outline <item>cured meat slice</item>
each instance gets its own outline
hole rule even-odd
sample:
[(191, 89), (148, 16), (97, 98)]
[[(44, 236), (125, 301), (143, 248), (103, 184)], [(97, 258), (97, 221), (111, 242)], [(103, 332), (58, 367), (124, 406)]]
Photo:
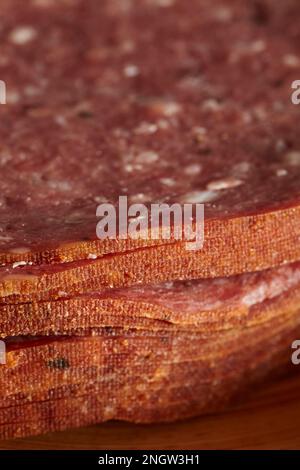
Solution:
[(164, 330), (173, 332), (192, 329), (205, 334), (207, 331), (228, 329), (241, 324), (246, 325), (269, 320), (271, 315), (277, 315), (278, 311), (270, 305), (270, 312), (261, 317), (258, 309), (255, 315), (255, 308), (264, 302), (270, 301), (286, 294), (285, 300), (300, 298), (300, 262), (266, 271), (210, 280), (181, 281), (119, 289), (108, 289), (102, 292), (92, 292), (72, 297), (63, 297), (58, 300), (15, 304), (0, 304), (0, 337), (21, 335), (74, 334), (81, 334), (91, 329), (107, 327), (119, 328), (132, 328), (155, 331)]
[[(0, 438), (26, 435), (112, 419), (146, 422), (174, 420), (222, 409), (258, 379), (290, 363), (289, 351), (300, 325), (300, 136), (298, 130), (300, 107), (291, 102), (292, 84), (300, 72), (299, 6), (297, 0), (248, 2), (241, 0), (168, 0), (110, 0), (42, 1), (1, 0), (0, 5), (1, 26), (0, 93), (6, 91), (6, 106), (0, 106), (0, 336), (7, 346), (6, 364), (0, 366)], [(141, 203), (150, 211), (152, 203), (205, 203), (205, 244), (199, 251), (187, 251), (185, 241), (164, 238), (162, 225), (157, 240), (152, 240), (146, 227), (141, 239), (96, 239), (96, 207), (103, 202), (116, 206), (120, 195), (127, 195), (129, 204)]]
[[(7, 104), (0, 109), (1, 118), (0, 135), (1, 142), (0, 259), (5, 264), (24, 260), (38, 264), (86, 259), (90, 253), (100, 256), (131, 251), (140, 274), (145, 271), (144, 280), (159, 281), (159, 264), (152, 274), (146, 269), (156, 248), (148, 249), (154, 241), (96, 240), (96, 205), (104, 201), (116, 204), (120, 195), (128, 195), (130, 203), (173, 202), (202, 202), (206, 204), (207, 242), (205, 250), (182, 259), (182, 246), (158, 240), (155, 245), (167, 245), (157, 252), (165, 258), (172, 254), (173, 264), (161, 279), (183, 277), (220, 276), (271, 267), (286, 261), (292, 262), (300, 258), (299, 231), (299, 213), (300, 139), (298, 129), (300, 108), (291, 103), (290, 87), (299, 70), (299, 44), (298, 38), (299, 10), (297, 1), (275, 2), (262, 0), (258, 9), (257, 2), (202, 0), (164, 2), (143, 0), (124, 3), (120, 0), (79, 0), (75, 2), (22, 2), (18, 0), (3, 0), (0, 7), (2, 56), (0, 74), (7, 87)], [(112, 260), (123, 278), (122, 256)], [(106, 274), (114, 279), (114, 270), (110, 265)], [(99, 262), (99, 274), (106, 267)], [(136, 273), (128, 271), (133, 279)]]
[[(68, 294), (83, 293), (96, 288), (100, 290), (108, 288), (160, 282), (166, 280), (224, 277), (244, 272), (258, 271), (299, 259), (298, 246), (300, 238), (300, 214), (295, 209), (283, 214), (282, 211), (269, 217), (267, 223), (265, 216), (256, 220), (250, 217), (243, 221), (238, 230), (242, 238), (237, 235), (235, 221), (218, 223), (219, 230), (211, 233), (205, 240), (204, 248), (196, 252), (187, 250), (185, 244), (180, 244), (152, 247), (121, 254), (108, 255), (98, 260), (84, 260), (68, 263), (47, 264), (35, 266), (25, 261), (17, 262), (11, 266), (0, 268), (0, 295), (5, 302), (14, 303), (54, 298), (58, 298), (61, 291)], [(228, 238), (223, 238), (222, 227), (228, 226)], [(248, 231), (249, 226), (255, 235), (253, 239), (248, 238)]]
[[(0, 399), (0, 434), (2, 438), (43, 432), (112, 419), (123, 419), (136, 422), (166, 421), (218, 410), (240, 395), (245, 388), (274, 369), (286, 367), (290, 359), (287, 352), (299, 329), (299, 300), (290, 307), (281, 305), (284, 297), (276, 300), (281, 309), (281, 314), (261, 324), (249, 325), (247, 329), (242, 325), (218, 334), (214, 332), (203, 334), (178, 332), (174, 335), (169, 332), (160, 335), (150, 330), (145, 330), (144, 334), (134, 329), (116, 329), (84, 337), (40, 337), (33, 340), (15, 338), (7, 341), (7, 364), (0, 368), (0, 382), (3, 392)], [(267, 301), (259, 306), (262, 316), (268, 307)]]

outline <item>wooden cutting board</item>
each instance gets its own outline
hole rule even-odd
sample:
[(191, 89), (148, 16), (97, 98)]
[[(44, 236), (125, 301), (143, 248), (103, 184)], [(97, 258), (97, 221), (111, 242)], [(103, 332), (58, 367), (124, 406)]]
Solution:
[(236, 408), (219, 415), (207, 416), (173, 424), (153, 425), (137, 425), (115, 422), (29, 438), (5, 441), (0, 442), (0, 449), (96, 449), (100, 450), (127, 449), (272, 449), (300, 449), (300, 433), (299, 429), (300, 415), (300, 366), (298, 371), (289, 377), (259, 387), (243, 404)]

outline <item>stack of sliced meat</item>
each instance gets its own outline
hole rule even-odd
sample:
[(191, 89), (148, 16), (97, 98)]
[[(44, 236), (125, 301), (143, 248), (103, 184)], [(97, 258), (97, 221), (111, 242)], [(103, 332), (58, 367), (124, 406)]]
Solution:
[[(271, 372), (283, 369), (290, 363), (291, 344), (300, 334), (300, 107), (291, 102), (291, 83), (300, 77), (300, 12), (298, 0), (275, 1), (213, 0), (35, 0), (2, 0), (0, 78), (6, 83), (7, 105), (0, 105), (0, 262), (0, 338), (6, 343), (6, 365), (0, 365), (0, 437), (22, 436), (115, 419), (143, 422), (175, 420), (221, 409)], [(158, 239), (96, 239), (96, 206), (104, 201), (116, 205), (120, 195), (126, 195), (131, 203), (205, 203), (205, 242), (202, 250), (187, 250), (185, 241)]]

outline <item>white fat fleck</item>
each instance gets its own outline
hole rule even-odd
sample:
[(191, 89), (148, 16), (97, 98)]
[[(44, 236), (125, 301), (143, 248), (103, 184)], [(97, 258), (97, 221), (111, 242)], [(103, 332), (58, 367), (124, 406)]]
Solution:
[(67, 122), (66, 118), (65, 117), (61, 115), (58, 115), (54, 117), (54, 121), (59, 125), (63, 127), (66, 126)]
[(136, 65), (132, 64), (129, 64), (125, 66), (123, 71), (125, 76), (130, 78), (133, 77), (137, 77), (135, 76), (139, 75), (139, 69)]
[(33, 0), (33, 4), (38, 7), (47, 8), (53, 6), (56, 0)]
[(286, 153), (284, 157), (284, 161), (291, 166), (300, 166), (300, 151), (291, 151), (287, 153)]
[(153, 103), (153, 109), (157, 111), (159, 113), (167, 117), (171, 117), (177, 114), (181, 111), (181, 106), (177, 103), (173, 101), (160, 101)]
[(242, 57), (246, 57), (247, 55), (258, 54), (262, 52), (266, 49), (266, 43), (265, 41), (261, 39), (257, 39), (257, 40), (250, 42), (240, 42), (235, 45), (229, 57), (229, 62), (231, 63), (235, 63), (239, 61)]
[(248, 294), (243, 297), (242, 302), (245, 305), (249, 307), (258, 303), (260, 303), (264, 301), (266, 297), (266, 286), (263, 284), (258, 287)]
[(11, 161), (13, 157), (12, 156), (8, 151), (4, 150), (3, 149), (3, 153), (0, 154), (0, 166), (4, 166), (6, 164), (10, 161)]
[(277, 169), (276, 171), (276, 175), (279, 177), (283, 177), (287, 175), (288, 175), (288, 171), (287, 170), (282, 168), (283, 169)]
[(129, 173), (133, 172), (134, 168), (133, 165), (129, 164), (125, 164), (124, 166), (124, 170)]
[(155, 133), (158, 129), (158, 127), (156, 124), (152, 123), (143, 122), (135, 129), (135, 133), (138, 134), (151, 134)]
[(168, 281), (164, 283), (164, 287), (168, 289), (172, 289), (174, 286), (174, 282), (170, 281)]
[(89, 259), (94, 259), (92, 260), (97, 259), (97, 254), (91, 253), (89, 253), (87, 257)]
[(139, 153), (136, 158), (136, 161), (140, 163), (146, 164), (150, 164), (155, 162), (159, 159), (159, 155), (155, 152), (151, 151), (146, 151)]
[(262, 121), (264, 121), (267, 117), (267, 113), (266, 109), (262, 106), (260, 105), (258, 105), (253, 108), (253, 113), (256, 118)]
[(146, 194), (142, 193), (138, 193), (138, 194), (131, 196), (130, 197), (131, 202), (136, 203), (142, 202), (146, 202), (149, 201), (149, 197)]
[(6, 94), (6, 98), (7, 104), (16, 104), (20, 101), (21, 97), (19, 92), (12, 90), (8, 90)]
[(272, 105), (274, 111), (279, 112), (283, 111), (285, 108), (285, 104), (284, 102), (279, 100), (275, 100)]
[(147, 216), (144, 214), (139, 214), (138, 216), (134, 217), (130, 217), (130, 221), (132, 222), (136, 222), (147, 219)]
[(238, 179), (234, 178), (226, 178), (226, 179), (214, 181), (209, 183), (206, 188), (210, 191), (216, 191), (234, 188), (240, 186), (242, 183), (242, 181)]
[(174, 179), (170, 178), (165, 177), (167, 178), (162, 178), (161, 177), (160, 182), (163, 184), (169, 187), (171, 187), (175, 186), (176, 182)]
[(17, 262), (16, 262), (12, 264), (12, 268), (14, 269), (18, 267), (27, 265), (31, 265), (34, 263), (30, 262), (23, 261), (19, 261)]
[(207, 134), (207, 129), (203, 127), (199, 126), (196, 126), (192, 128), (193, 133), (198, 137), (199, 136), (203, 136)]
[(219, 193), (218, 192), (207, 190), (209, 191), (194, 191), (186, 194), (182, 197), (182, 201), (185, 203), (194, 203), (194, 204), (198, 203), (202, 203), (211, 202), (218, 198), (219, 197)]
[(12, 30), (9, 36), (11, 42), (18, 45), (23, 45), (31, 41), (37, 36), (37, 32), (33, 27), (29, 26), (21, 26)]
[(72, 187), (71, 188), (71, 184), (67, 181), (66, 181), (51, 180), (47, 182), (47, 185), (52, 189), (56, 189), (62, 191), (70, 191)]
[(199, 163), (195, 163), (187, 166), (183, 169), (184, 174), (188, 176), (193, 176), (201, 173), (202, 169), (202, 167)]
[(1, 235), (0, 236), (0, 241), (8, 242), (9, 241), (13, 240), (13, 238), (9, 236)]
[(32, 85), (29, 85), (24, 88), (24, 93), (26, 96), (33, 97), (39, 95), (41, 92), (40, 88), (36, 87)]
[(286, 142), (282, 139), (278, 139), (275, 144), (275, 149), (277, 153), (281, 153), (286, 150), (287, 146)]
[(291, 68), (296, 68), (300, 67), (300, 61), (299, 57), (293, 54), (287, 54), (283, 56), (283, 63), (287, 66)]
[(251, 165), (249, 162), (245, 161), (243, 162), (241, 162), (234, 165), (232, 171), (234, 175), (243, 175), (247, 174), (250, 170), (251, 169)]
[(9, 251), (12, 253), (17, 254), (24, 254), (30, 252), (30, 249), (26, 247), (19, 247), (17, 248), (13, 248)]
[(246, 124), (248, 124), (252, 122), (253, 118), (250, 112), (248, 111), (242, 111), (241, 114), (242, 121)]
[(180, 81), (178, 85), (182, 88), (185, 89), (196, 89), (200, 87), (203, 82), (203, 78), (199, 76), (198, 77), (192, 76), (184, 76)]
[(176, 0), (155, 0), (155, 4), (160, 7), (166, 8), (171, 6), (174, 5), (175, 1)]
[(69, 294), (65, 291), (60, 290), (59, 292), (58, 290), (58, 295), (62, 297), (64, 297), (68, 295)]
[(162, 130), (165, 130), (169, 128), (170, 126), (170, 125), (168, 121), (164, 119), (160, 119), (157, 123), (158, 128)]

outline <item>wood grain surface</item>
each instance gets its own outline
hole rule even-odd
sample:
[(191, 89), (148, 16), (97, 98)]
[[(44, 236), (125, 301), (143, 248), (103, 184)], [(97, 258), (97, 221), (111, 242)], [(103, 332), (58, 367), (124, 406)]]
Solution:
[(95, 449), (104, 450), (123, 449), (260, 449), (300, 449), (300, 433), (299, 429), (300, 415), (300, 368), (293, 375), (258, 387), (241, 405), (221, 414), (212, 416), (206, 416), (178, 423), (158, 425), (134, 425), (127, 423), (114, 422), (30, 438), (5, 441), (0, 442), (0, 449)]

